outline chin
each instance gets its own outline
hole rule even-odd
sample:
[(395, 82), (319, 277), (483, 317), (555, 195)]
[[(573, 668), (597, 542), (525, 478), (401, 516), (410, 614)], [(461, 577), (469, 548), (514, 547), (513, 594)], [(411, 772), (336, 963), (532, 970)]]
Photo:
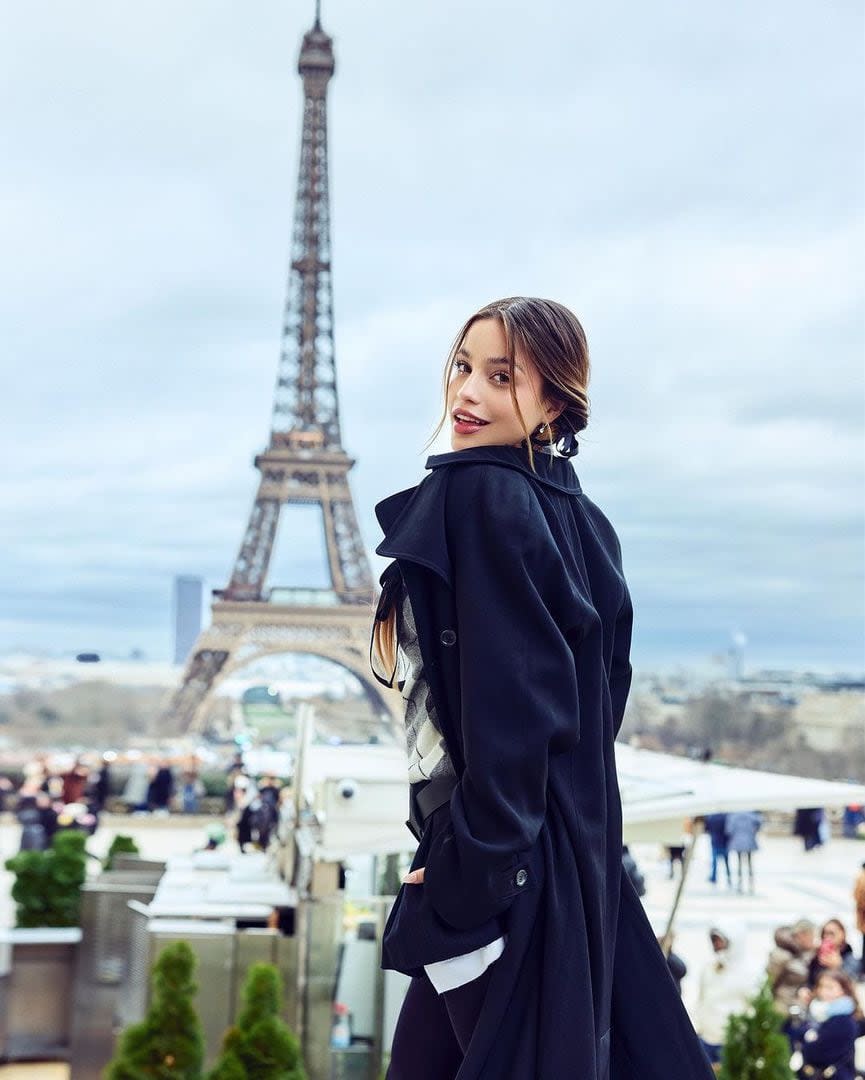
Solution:
[(472, 434), (463, 434), (456, 432), (451, 429), (449, 433), (451, 447), (453, 451), (484, 445), (495, 444), (501, 441), (501, 437), (485, 428), (482, 432), (476, 432)]
[(453, 434), (450, 441), (452, 451), (456, 451), (469, 448), (475, 446), (484, 445), (487, 440), (478, 440), (476, 436), (472, 436)]

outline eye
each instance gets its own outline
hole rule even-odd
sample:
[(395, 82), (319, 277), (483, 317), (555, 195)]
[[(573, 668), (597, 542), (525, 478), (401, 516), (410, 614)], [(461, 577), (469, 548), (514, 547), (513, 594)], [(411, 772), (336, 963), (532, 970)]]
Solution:
[(452, 364), (452, 366), (457, 372), (461, 371), (461, 366), (467, 369), (469, 368), (467, 362), (461, 359), (455, 359)]
[(509, 373), (505, 371), (497, 371), (491, 377), (496, 380), (498, 376), (503, 376), (503, 381), (498, 382), (498, 385), (506, 385), (510, 381), (509, 377)]

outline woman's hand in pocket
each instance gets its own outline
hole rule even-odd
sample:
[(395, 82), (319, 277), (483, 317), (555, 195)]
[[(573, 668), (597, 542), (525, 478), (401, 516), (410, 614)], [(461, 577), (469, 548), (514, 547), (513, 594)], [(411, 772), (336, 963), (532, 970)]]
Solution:
[(422, 884), (424, 880), (424, 872), (425, 868), (421, 867), (407, 874), (402, 880), (404, 883), (411, 884)]

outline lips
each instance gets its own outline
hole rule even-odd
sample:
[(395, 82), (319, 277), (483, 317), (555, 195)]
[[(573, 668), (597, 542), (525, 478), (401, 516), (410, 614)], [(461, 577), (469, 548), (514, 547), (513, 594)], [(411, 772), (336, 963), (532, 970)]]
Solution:
[(483, 420), (464, 410), (455, 410), (452, 415), (455, 423), (461, 423), (470, 424), (476, 426), (482, 426), (489, 422)]
[(488, 422), (472, 416), (472, 414), (458, 410), (453, 413), (453, 430), (455, 434), (464, 435), (470, 435), (479, 432)]

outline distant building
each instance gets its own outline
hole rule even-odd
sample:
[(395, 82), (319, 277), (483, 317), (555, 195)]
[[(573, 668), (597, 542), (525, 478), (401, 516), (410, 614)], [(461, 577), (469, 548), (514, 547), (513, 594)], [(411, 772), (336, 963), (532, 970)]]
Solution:
[(177, 575), (174, 584), (174, 664), (185, 663), (201, 630), (203, 583), (200, 577), (185, 575)]

